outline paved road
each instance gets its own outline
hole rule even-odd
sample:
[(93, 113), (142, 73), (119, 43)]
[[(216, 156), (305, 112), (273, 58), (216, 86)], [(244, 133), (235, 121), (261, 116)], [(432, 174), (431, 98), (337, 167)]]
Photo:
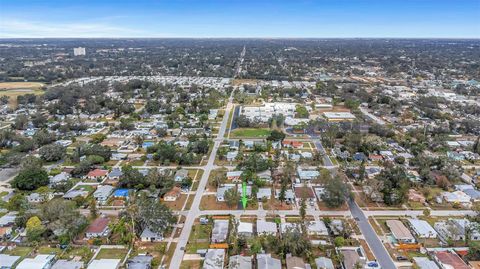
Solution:
[(216, 139), (215, 138), (213, 149), (210, 155), (207, 163), (204, 167), (204, 172), (198, 186), (193, 202), (189, 211), (188, 212), (185, 223), (180, 236), (174, 253), (172, 259), (170, 263), (170, 269), (179, 269), (183, 258), (184, 253), (184, 249), (188, 241), (189, 236), (193, 227), (195, 218), (200, 215), (200, 211), (199, 207), (202, 195), (208, 182), (208, 179), (211, 171), (215, 168), (214, 161), (219, 147), (223, 140), (223, 139), (228, 121), (228, 115), (229, 115), (233, 105), (232, 103), (234, 90), (233, 90), (229, 99), (219, 132)]
[(395, 269), (396, 267), (393, 260), (373, 229), (364, 213), (357, 204), (353, 200), (349, 200), (348, 204), (352, 215), (356, 220), (361, 232), (364, 236), (366, 241), (377, 260), (380, 264), (383, 269)]
[(311, 138), (315, 145), (317, 149), (323, 156), (323, 164), (328, 167), (333, 167), (335, 166), (328, 155), (321, 142), (318, 136), (316, 135), (310, 135)]

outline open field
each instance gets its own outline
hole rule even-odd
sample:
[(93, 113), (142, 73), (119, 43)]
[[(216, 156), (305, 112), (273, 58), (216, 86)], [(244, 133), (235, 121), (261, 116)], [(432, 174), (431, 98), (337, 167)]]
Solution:
[(95, 259), (123, 259), (126, 255), (128, 251), (128, 249), (120, 248), (121, 249), (111, 248), (102, 248), (99, 252)]
[(258, 82), (258, 80), (256, 79), (235, 79), (232, 81), (232, 85), (234, 86), (238, 86), (244, 84), (256, 85)]
[(236, 129), (231, 132), (231, 137), (234, 138), (265, 138), (269, 136), (271, 132), (271, 130), (266, 128), (238, 128), (240, 129)]
[(33, 88), (29, 89), (27, 88), (23, 89), (13, 89), (15, 88), (9, 89), (4, 89), (0, 88), (0, 96), (8, 96), (9, 98), (9, 103), (10, 107), (15, 108), (17, 105), (17, 97), (23, 95), (30, 94), (41, 95), (45, 92), (44, 91), (38, 88), (34, 89)]
[(0, 89), (10, 90), (13, 89), (38, 89), (46, 85), (44, 83), (36, 82), (0, 82)]

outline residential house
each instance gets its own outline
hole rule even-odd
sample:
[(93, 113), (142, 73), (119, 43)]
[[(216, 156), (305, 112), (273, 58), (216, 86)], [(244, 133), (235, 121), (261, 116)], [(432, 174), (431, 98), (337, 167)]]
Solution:
[(63, 259), (56, 261), (56, 262), (51, 269), (80, 269), (84, 268), (84, 266), (83, 262), (78, 261), (74, 261), (62, 260)]
[(293, 256), (291, 254), (287, 254), (286, 261), (286, 265), (287, 269), (305, 269), (307, 268), (305, 263), (302, 258)]
[(344, 225), (342, 220), (338, 219), (332, 219), (329, 224), (329, 227), (332, 233), (336, 236), (337, 236), (344, 232)]
[(87, 269), (118, 269), (120, 266), (121, 260), (119, 259), (95, 259), (88, 265)]
[(174, 178), (175, 182), (179, 182), (184, 181), (182, 180), (188, 177), (188, 170), (184, 169), (180, 169), (176, 171)]
[(0, 227), (5, 227), (10, 226), (14, 224), (17, 217), (18, 212), (14, 212), (12, 211), (0, 217)]
[(274, 222), (270, 222), (263, 220), (257, 220), (256, 224), (257, 234), (258, 235), (269, 235), (267, 234), (275, 235), (277, 232), (277, 224)]
[(367, 260), (366, 255), (362, 247), (342, 247), (337, 249), (339, 253), (343, 256), (342, 268), (345, 269), (355, 269), (357, 264), (363, 266), (365, 265)]
[(257, 196), (257, 200), (260, 201), (264, 199), (270, 199), (272, 194), (271, 188), (259, 188), (256, 195)]
[(122, 170), (119, 168), (113, 168), (111, 172), (107, 176), (109, 180), (116, 180), (120, 179), (120, 178), (123, 174)]
[[(288, 203), (293, 203), (295, 200), (295, 195), (292, 189), (287, 189), (285, 192), (285, 201)], [(276, 189), (275, 192), (275, 198), (278, 199), (280, 195), (281, 189)]]
[(271, 254), (257, 254), (257, 268), (260, 269), (282, 269), (281, 260), (274, 258), (271, 257)]
[(214, 220), (214, 226), (212, 230), (211, 238), (211, 242), (214, 243), (221, 243), (225, 242), (227, 238), (228, 232), (229, 221), (227, 220)]
[(97, 202), (98, 203), (102, 205), (105, 204), (112, 193), (114, 189), (114, 187), (110, 185), (100, 185), (97, 189), (93, 194), (93, 196)]
[(408, 229), (401, 221), (397, 220), (387, 220), (386, 223), (387, 227), (389, 228), (392, 233), (392, 234), (396, 240), (402, 243), (415, 243), (415, 239), (411, 233)]
[(18, 261), (21, 257), (22, 256), (14, 256), (10, 255), (0, 254), (0, 269), (11, 269), (15, 268), (13, 267)]
[(127, 269), (150, 269), (152, 268), (152, 264), (153, 256), (151, 255), (138, 255), (130, 259), (126, 262), (127, 265)]
[(108, 218), (104, 217), (100, 217), (96, 219), (88, 226), (88, 227), (85, 233), (86, 238), (90, 239), (91, 238), (105, 237), (109, 235), (110, 234), (110, 230), (108, 226), (108, 225), (110, 221)]
[(223, 202), (225, 201), (225, 197), (224, 196), (226, 191), (230, 190), (236, 187), (236, 184), (225, 184), (222, 186), (217, 188), (216, 196), (216, 200), (219, 202)]
[(207, 253), (206, 253), (202, 269), (223, 269), (224, 265), (225, 253), (225, 249), (208, 249)]
[(334, 264), (333, 266), (333, 262), (331, 259), (324, 257), (320, 257), (315, 259), (315, 262), (317, 269), (335, 269)]
[(304, 145), (303, 142), (299, 141), (284, 140), (282, 143), (282, 146), (286, 148), (289, 148), (302, 149)]
[(324, 222), (320, 220), (316, 221), (310, 221), (307, 226), (307, 231), (309, 235), (326, 236), (328, 236), (328, 230)]
[(239, 222), (237, 229), (238, 236), (239, 235), (243, 235), (241, 236), (249, 237), (253, 236), (253, 225), (252, 223), (244, 222)]
[(70, 174), (65, 172), (62, 172), (54, 176), (50, 177), (49, 182), (50, 185), (55, 186), (57, 184), (65, 182), (69, 180), (70, 176)]
[(228, 171), (226, 175), (228, 180), (234, 182), (239, 181), (240, 179), (240, 177), (243, 172), (244, 171)]
[(87, 179), (94, 180), (100, 180), (106, 177), (108, 173), (108, 170), (98, 169), (93, 169), (95, 170), (91, 170), (86, 176)]
[(226, 157), (227, 161), (231, 162), (235, 160), (236, 159), (238, 155), (238, 151), (230, 151), (229, 153), (228, 151)]
[(236, 255), (229, 257), (229, 261), (228, 268), (231, 269), (252, 269), (252, 258), (251, 256), (247, 256)]
[(470, 268), (458, 255), (453, 252), (447, 251), (435, 251), (433, 255), (434, 260), (439, 264), (442, 269), (452, 269), (450, 268), (459, 269), (470, 269)]
[(72, 189), (74, 190), (69, 190), (65, 195), (64, 193), (63, 198), (67, 200), (72, 200), (77, 197), (81, 197), (85, 198), (88, 196), (89, 192), (89, 191), (82, 189)]
[(466, 195), (464, 192), (460, 191), (456, 191), (452, 192), (443, 192), (442, 194), (443, 198), (446, 202), (454, 204), (458, 204), (468, 208), (471, 207), (471, 200), (470, 196)]
[(164, 239), (162, 235), (157, 233), (152, 232), (147, 226), (142, 232), (140, 236), (142, 242), (159, 242), (163, 240)]
[(434, 228), (426, 221), (417, 219), (408, 219), (409, 224), (411, 228), (415, 234), (418, 238), (437, 238), (438, 235)]
[(27, 196), (27, 201), (30, 203), (41, 203), (49, 201), (54, 197), (53, 193), (49, 192), (47, 193), (42, 193), (44, 194), (36, 193), (32, 193)]
[(164, 195), (164, 201), (176, 201), (181, 195), (181, 189), (179, 187), (175, 186), (168, 192)]
[(413, 259), (415, 263), (419, 269), (440, 269), (437, 264), (433, 261), (425, 257), (413, 257)]
[(272, 174), (270, 170), (264, 170), (266, 171), (258, 172), (257, 175), (259, 179), (267, 182), (271, 182), (272, 178)]
[(19, 269), (50, 269), (52, 266), (54, 262), (55, 255), (37, 255), (36, 257), (32, 258), (26, 258), (21, 261), (17, 266), (16, 268)]
[(435, 230), (437, 231), (440, 238), (444, 241), (450, 239), (455, 241), (464, 240), (468, 232), (470, 235), (470, 240), (480, 240), (480, 231), (475, 229), (475, 225), (471, 223), (468, 219), (449, 219), (446, 221), (436, 222), (434, 225)]
[(318, 170), (309, 170), (303, 169), (299, 167), (297, 170), (298, 176), (300, 179), (305, 181), (317, 179), (320, 175), (320, 174)]

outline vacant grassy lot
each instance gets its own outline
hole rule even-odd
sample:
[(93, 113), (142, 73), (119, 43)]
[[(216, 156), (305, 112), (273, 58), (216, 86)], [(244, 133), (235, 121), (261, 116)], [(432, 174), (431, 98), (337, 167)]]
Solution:
[(14, 89), (38, 89), (44, 86), (45, 84), (38, 82), (0, 82), (0, 89), (5, 89), (9, 90)]
[(15, 108), (17, 105), (17, 97), (23, 95), (30, 94), (41, 95), (45, 92), (44, 91), (40, 89), (1, 89), (0, 87), (0, 96), (8, 96), (9, 98), (9, 103), (10, 107)]
[(3, 253), (9, 255), (25, 257), (26, 256), (33, 251), (33, 248), (29, 247), (15, 247), (15, 248), (11, 250), (7, 250)]
[(111, 248), (113, 249), (102, 248), (99, 252), (95, 259), (123, 259), (126, 255), (128, 251), (127, 249), (117, 249)]
[(266, 128), (238, 128), (240, 129), (236, 129), (231, 132), (231, 137), (238, 138), (265, 138), (269, 136), (271, 132), (271, 130)]

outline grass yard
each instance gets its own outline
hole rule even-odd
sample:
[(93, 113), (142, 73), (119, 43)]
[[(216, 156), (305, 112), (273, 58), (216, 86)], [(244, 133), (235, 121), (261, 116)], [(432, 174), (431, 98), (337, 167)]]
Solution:
[(198, 269), (202, 268), (202, 260), (186, 260), (182, 261), (181, 266), (180, 264), (180, 269)]
[(80, 257), (82, 261), (89, 261), (93, 255), (93, 253), (91, 249), (89, 247), (85, 246), (83, 247), (69, 247), (66, 252), (59, 256), (60, 259), (67, 259), (69, 260), (74, 258), (75, 257)]
[(210, 239), (212, 227), (211, 223), (207, 225), (196, 225), (192, 227), (192, 231), (190, 235), (188, 243), (186, 247), (186, 252), (192, 254), (197, 253), (195, 252), (199, 249), (208, 249), (210, 243)]
[(31, 247), (16, 247), (13, 249), (4, 251), (4, 254), (15, 256), (21, 256), (22, 258), (26, 256), (32, 252), (33, 250), (33, 248)]
[(246, 138), (265, 138), (269, 136), (271, 132), (271, 130), (267, 128), (238, 128), (240, 129), (236, 129), (231, 132), (231, 137), (234, 138), (241, 138), (239, 137)]
[(61, 254), (63, 250), (59, 249), (61, 248), (57, 248), (46, 246), (41, 246), (36, 250), (41, 254), (50, 254), (54, 253), (56, 255)]
[(96, 260), (103, 259), (123, 259), (126, 255), (128, 251), (128, 249), (105, 248), (102, 248), (99, 252), (97, 256), (95, 258)]

